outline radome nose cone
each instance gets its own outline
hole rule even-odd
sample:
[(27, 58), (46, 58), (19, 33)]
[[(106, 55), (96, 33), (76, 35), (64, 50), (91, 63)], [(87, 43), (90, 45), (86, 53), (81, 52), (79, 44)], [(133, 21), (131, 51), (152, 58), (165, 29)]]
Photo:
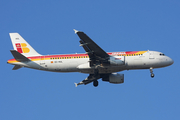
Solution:
[(174, 63), (173, 58), (172, 60), (169, 56), (167, 60), (167, 61), (169, 65), (172, 65)]
[(170, 64), (172, 65), (174, 63), (173, 59), (170, 58)]

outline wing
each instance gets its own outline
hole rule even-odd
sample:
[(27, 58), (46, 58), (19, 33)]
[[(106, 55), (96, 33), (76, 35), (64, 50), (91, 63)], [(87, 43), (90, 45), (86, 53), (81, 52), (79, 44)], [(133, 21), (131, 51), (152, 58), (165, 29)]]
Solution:
[(90, 66), (96, 65), (99, 64), (108, 63), (109, 57), (109, 55), (101, 48), (90, 38), (83, 32), (79, 31), (78, 31), (74, 29), (75, 33), (78, 35), (81, 40), (80, 41), (80, 47), (81, 45), (89, 56), (90, 58)]
[(91, 73), (87, 78), (82, 81), (78, 83), (75, 83), (76, 88), (79, 84), (80, 85), (84, 84), (85, 85), (90, 83), (100, 78), (98, 77), (94, 77), (93, 73), (92, 75)]
[(90, 67), (94, 66), (93, 67), (94, 69), (94, 73), (89, 75), (87, 78), (82, 81), (78, 83), (75, 83), (76, 87), (79, 85), (85, 84), (84, 85), (91, 83), (92, 82), (94, 83), (92, 84), (96, 87), (98, 86), (98, 82), (97, 80), (103, 77), (101, 76), (103, 75), (99, 74), (99, 67), (101, 67), (101, 66), (109, 64), (109, 58), (110, 56), (100, 47), (90, 38), (83, 32), (79, 31), (78, 31), (74, 29), (75, 33), (78, 35), (81, 40), (80, 41), (80, 47), (81, 45), (89, 56), (90, 60), (89, 63), (90, 61)]

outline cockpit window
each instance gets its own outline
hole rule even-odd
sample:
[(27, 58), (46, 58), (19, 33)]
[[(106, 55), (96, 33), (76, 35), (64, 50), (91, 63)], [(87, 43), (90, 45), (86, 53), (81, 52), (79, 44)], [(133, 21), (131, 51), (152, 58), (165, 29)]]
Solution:
[(160, 52), (160, 56), (165, 56), (165, 54), (161, 53)]

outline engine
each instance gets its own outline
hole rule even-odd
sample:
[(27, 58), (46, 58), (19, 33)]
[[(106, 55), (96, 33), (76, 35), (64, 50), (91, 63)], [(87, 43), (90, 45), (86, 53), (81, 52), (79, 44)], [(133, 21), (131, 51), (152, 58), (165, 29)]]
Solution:
[(125, 61), (124, 56), (111, 56), (109, 60), (110, 64), (113, 65), (124, 65), (125, 63)]
[(104, 81), (109, 81), (107, 82), (117, 84), (124, 83), (124, 74), (112, 73), (113, 74), (106, 75), (102, 77), (103, 82)]

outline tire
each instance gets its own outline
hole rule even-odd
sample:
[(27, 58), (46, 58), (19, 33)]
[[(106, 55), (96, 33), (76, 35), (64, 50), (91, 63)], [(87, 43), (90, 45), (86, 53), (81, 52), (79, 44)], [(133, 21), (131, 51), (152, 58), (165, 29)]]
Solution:
[(153, 79), (155, 75), (152, 73), (151, 76)]
[(98, 81), (97, 80), (93, 81), (94, 88), (95, 87), (99, 86), (98, 85)]

